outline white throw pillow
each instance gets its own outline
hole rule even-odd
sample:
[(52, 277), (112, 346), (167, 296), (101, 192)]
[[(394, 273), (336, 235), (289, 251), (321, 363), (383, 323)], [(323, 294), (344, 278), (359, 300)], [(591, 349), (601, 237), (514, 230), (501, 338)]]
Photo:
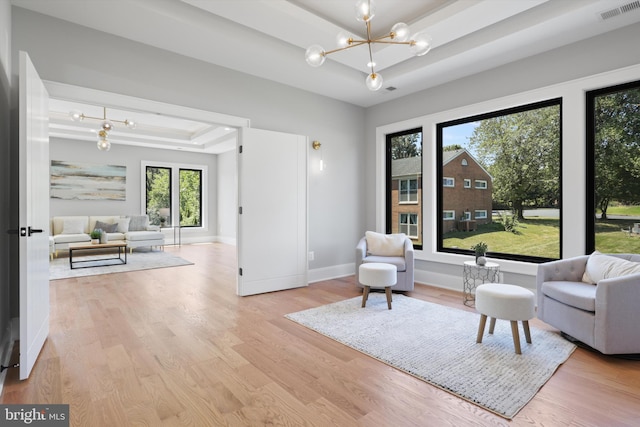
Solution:
[(365, 234), (367, 245), (367, 255), (384, 256), (404, 256), (404, 247), (406, 235), (402, 233), (398, 234), (384, 234), (368, 231)]
[(130, 218), (124, 217), (122, 217), (117, 220), (117, 232), (121, 233), (125, 233), (129, 231)]
[(640, 263), (626, 260), (616, 257), (602, 254), (596, 251), (589, 256), (583, 276), (582, 281), (588, 283), (597, 284), (600, 280), (640, 273)]
[(63, 229), (61, 234), (81, 234), (85, 233), (85, 221), (81, 219), (63, 219)]

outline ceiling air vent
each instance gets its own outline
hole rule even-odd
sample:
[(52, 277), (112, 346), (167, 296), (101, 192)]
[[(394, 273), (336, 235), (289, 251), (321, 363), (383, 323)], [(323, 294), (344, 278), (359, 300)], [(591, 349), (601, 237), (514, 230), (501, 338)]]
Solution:
[(605, 11), (599, 14), (601, 20), (606, 20), (625, 13), (640, 9), (640, 0), (635, 1), (631, 2), (616, 8)]

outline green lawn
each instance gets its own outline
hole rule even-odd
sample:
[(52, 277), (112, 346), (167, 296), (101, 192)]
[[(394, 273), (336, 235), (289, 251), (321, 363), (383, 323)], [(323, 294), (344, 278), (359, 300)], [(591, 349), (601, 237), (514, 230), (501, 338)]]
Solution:
[[(501, 229), (501, 225), (496, 223), (479, 226), (477, 231), (471, 232), (452, 232), (445, 235), (443, 246), (449, 248), (469, 249), (481, 240), (488, 244), (488, 251), (541, 257), (546, 258), (559, 258), (559, 236), (558, 219), (542, 218), (535, 218), (523, 222), (518, 234), (507, 232)], [(640, 253), (640, 235), (630, 235), (622, 230), (633, 226), (634, 220), (609, 220), (596, 222), (596, 247), (600, 252), (609, 253)]]
[(452, 232), (445, 235), (443, 246), (449, 248), (469, 249), (473, 244), (483, 241), (487, 243), (489, 252), (497, 252), (551, 258), (559, 258), (558, 245), (559, 236), (558, 219), (537, 218), (522, 222), (517, 234), (504, 231), (500, 224), (495, 223), (479, 226), (477, 232)]
[(621, 205), (619, 206), (610, 206), (607, 210), (607, 215), (620, 215), (633, 216), (640, 217), (640, 206), (627, 206)]

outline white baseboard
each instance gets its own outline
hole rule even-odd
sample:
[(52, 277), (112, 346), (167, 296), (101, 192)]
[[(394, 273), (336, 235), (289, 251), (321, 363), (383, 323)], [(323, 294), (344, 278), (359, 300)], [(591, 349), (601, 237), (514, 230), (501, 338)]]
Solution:
[(355, 268), (354, 264), (343, 264), (334, 266), (315, 269), (310, 269), (308, 272), (308, 282), (311, 283), (343, 277), (349, 276), (355, 274)]

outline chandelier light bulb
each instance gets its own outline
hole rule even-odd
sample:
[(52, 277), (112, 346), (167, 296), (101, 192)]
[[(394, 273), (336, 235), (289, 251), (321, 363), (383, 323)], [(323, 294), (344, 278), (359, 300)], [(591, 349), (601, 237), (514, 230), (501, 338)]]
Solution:
[(375, 2), (372, 0), (358, 0), (355, 6), (355, 11), (356, 19), (361, 22), (369, 22), (375, 15)]
[(310, 65), (314, 67), (319, 67), (324, 63), (325, 59), (325, 51), (321, 46), (317, 45), (311, 45), (306, 51), (305, 56), (306, 62)]
[(380, 89), (381, 88), (383, 84), (383, 80), (382, 76), (378, 73), (372, 73), (367, 76), (367, 77), (365, 81), (367, 88), (372, 91), (376, 91)]
[(134, 121), (130, 121), (132, 120), (125, 119), (124, 122), (125, 126), (130, 129), (136, 129), (137, 125), (138, 124)]
[(422, 56), (429, 52), (431, 48), (431, 43), (432, 39), (430, 35), (424, 32), (420, 32), (415, 34), (412, 38), (412, 42), (410, 46), (410, 50), (413, 55), (418, 56)]
[(391, 29), (392, 39), (397, 42), (405, 42), (409, 40), (410, 32), (408, 25), (400, 22), (395, 24)]
[(97, 148), (101, 151), (109, 151), (111, 146), (110, 142), (107, 140), (98, 140), (97, 144)]
[(77, 122), (83, 120), (84, 116), (83, 113), (77, 110), (73, 110), (69, 112), (69, 115), (72, 120)]
[(105, 121), (102, 121), (101, 127), (104, 131), (108, 131), (107, 132), (112, 130), (114, 125), (113, 124), (112, 122), (108, 120), (103, 120)]
[(349, 33), (345, 31), (342, 31), (337, 34), (336, 38), (336, 42), (338, 46), (338, 47), (343, 48), (348, 46), (351, 45), (351, 44), (353, 40), (353, 36)]

